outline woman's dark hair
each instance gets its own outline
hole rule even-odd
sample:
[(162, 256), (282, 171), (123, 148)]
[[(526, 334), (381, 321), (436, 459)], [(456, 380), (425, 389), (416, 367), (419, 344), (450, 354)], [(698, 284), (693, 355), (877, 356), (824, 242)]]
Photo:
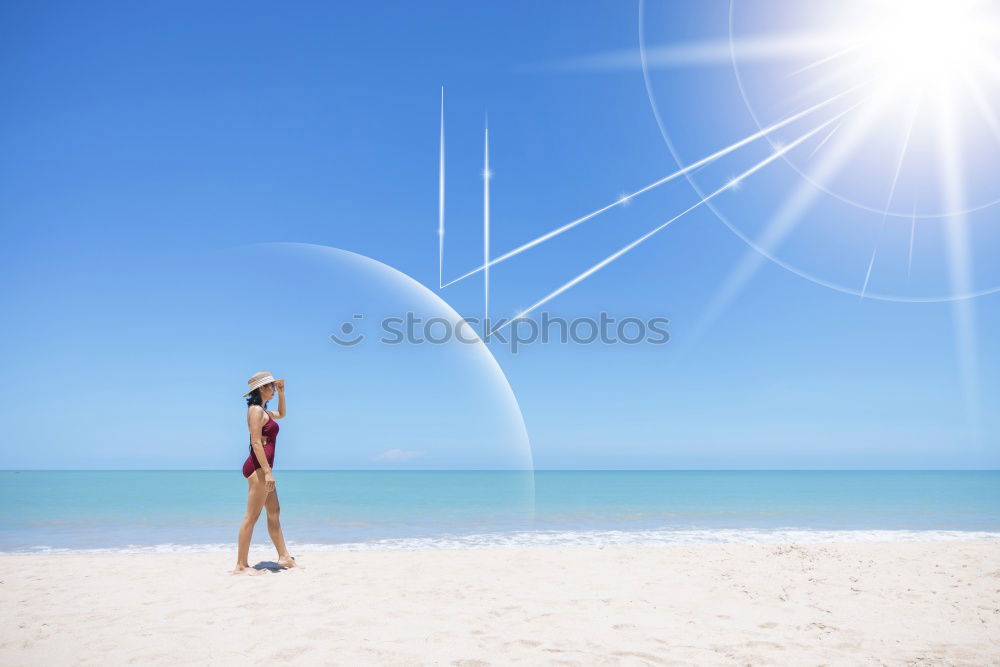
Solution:
[(248, 407), (256, 405), (262, 406), (266, 411), (266, 402), (263, 401), (260, 392), (260, 387), (252, 391), (249, 396), (246, 397)]

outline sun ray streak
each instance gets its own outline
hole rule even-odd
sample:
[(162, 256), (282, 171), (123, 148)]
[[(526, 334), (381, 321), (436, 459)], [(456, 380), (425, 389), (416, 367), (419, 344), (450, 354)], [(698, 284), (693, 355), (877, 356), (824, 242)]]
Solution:
[(888, 211), (891, 206), (897, 186), (900, 172), (904, 163), (911, 139), (914, 126), (918, 112), (920, 99), (923, 93), (920, 91), (911, 98), (909, 107), (907, 111), (905, 129), (901, 147), (887, 199), (883, 216), (883, 224), (888, 215)]
[[(842, 46), (850, 38), (843, 33), (827, 32), (760, 34), (739, 39), (735, 45), (744, 60), (761, 62), (781, 60), (791, 57), (813, 54), (822, 55)], [(667, 69), (704, 65), (708, 66), (729, 65), (731, 41), (720, 39), (692, 42), (674, 43), (646, 47), (647, 66)], [(624, 49), (556, 62), (550, 66), (556, 69), (583, 71), (609, 71), (640, 68), (640, 55), (634, 49)]]
[[(878, 241), (873, 249), (871, 257), (867, 267), (867, 269), (860, 295), (859, 300), (863, 300), (865, 296), (877, 254), (878, 248)], [(881, 229), (879, 235), (881, 237)]]
[(490, 284), (489, 267), (490, 245), (490, 190), (489, 186), (491, 175), (489, 165), (488, 123), (484, 130), (484, 160), (483, 183), (483, 237), (484, 275), (484, 342), (488, 342), (490, 333), (489, 326), (489, 288)]
[[(810, 181), (802, 181), (787, 198), (764, 230), (756, 244), (745, 252), (743, 257), (713, 296), (709, 304), (692, 329), (689, 340), (696, 340), (705, 329), (716, 319), (756, 273), (776, 246), (794, 229), (802, 215), (811, 207), (815, 199), (822, 191)], [(817, 181), (822, 182), (833, 177), (840, 169), (886, 102), (885, 95), (879, 95), (869, 107), (853, 118), (853, 122), (846, 126), (838, 141), (822, 154), (815, 172)]]
[(833, 128), (815, 148), (810, 153), (808, 157), (812, 158), (833, 136), (839, 130), (843, 123), (842, 121), (833, 127)]
[(770, 164), (855, 108), (855, 105), (784, 146), (711, 193), (683, 211), (596, 264), (522, 311), (510, 320), (496, 327), (494, 333), (515, 322), (571, 288), (641, 244), (671, 224), (761, 169)]
[[(980, 420), (974, 303), (971, 299), (957, 299), (952, 303), (956, 349), (967, 417), (974, 437), (978, 438)], [(964, 187), (958, 135), (959, 130), (952, 98), (943, 94), (938, 100), (938, 107), (941, 118), (939, 125), (939, 136), (942, 158), (939, 163), (944, 197), (950, 210), (962, 211), (964, 203)], [(949, 277), (954, 293), (965, 294), (972, 290), (972, 261), (969, 253), (970, 245), (966, 214), (959, 212), (948, 217), (945, 222), (945, 241), (949, 270)]]
[(813, 77), (806, 82), (798, 83), (793, 92), (783, 99), (785, 103), (798, 106), (805, 104), (808, 100), (812, 99), (828, 90), (842, 90), (852, 82), (864, 77), (865, 73), (861, 65), (851, 65), (835, 69), (825, 75)]
[(444, 113), (444, 86), (441, 86), (441, 93), (440, 124), (439, 153), (439, 202), (438, 220), (439, 252), (439, 289), (443, 287), (443, 268), (444, 244), (445, 178), (445, 136)]
[(801, 111), (713, 153), (631, 193), (621, 196), (613, 202), (559, 227), (490, 260), (489, 265), (483, 264), (442, 285), (448, 287), (472, 276), (490, 266), (496, 265), (557, 236), (611, 209), (624, 204), (635, 197), (678, 178), (778, 130), (800, 119), (865, 86), (869, 82), (863, 82)]
[(795, 76), (815, 68), (842, 57), (859, 49), (863, 44), (854, 44), (834, 53), (814, 61), (794, 71), (787, 75), (789, 77)]
[(907, 118), (900, 150), (879, 228), (870, 261), (868, 265), (862, 288), (860, 292), (860, 300), (864, 299), (867, 291), (878, 249), (887, 223), (888, 213), (894, 198), (900, 172), (904, 163), (910, 142), (918, 110), (918, 100), (922, 97), (923, 91), (916, 91), (910, 98), (910, 102), (907, 112)]

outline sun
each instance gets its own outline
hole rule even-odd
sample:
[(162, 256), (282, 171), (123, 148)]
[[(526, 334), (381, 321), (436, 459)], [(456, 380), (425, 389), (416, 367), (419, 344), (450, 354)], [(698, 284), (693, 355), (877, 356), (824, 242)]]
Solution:
[[(639, 2), (639, 64), (658, 131), (702, 204), (758, 254), (813, 282), (852, 295), (898, 301), (959, 301), (1000, 290), (1000, 265), (995, 260), (999, 237), (1000, 181), (995, 177), (1000, 161), (1000, 0), (729, 0), (728, 11), (693, 12), (688, 4)], [(755, 160), (761, 176), (745, 182), (739, 198), (716, 194), (732, 175)], [(621, 68), (628, 66), (617, 54), (608, 53), (580, 62), (580, 67)], [(681, 28), (695, 15), (706, 20), (696, 39), (684, 40)], [(752, 271), (746, 270), (720, 288), (720, 293), (736, 294)], [(691, 117), (699, 118), (699, 139), (691, 140)], [(747, 152), (761, 136), (767, 151)]]
[(861, 27), (856, 35), (847, 35), (857, 41), (862, 57), (883, 84), (906, 94), (914, 88), (923, 89), (930, 87), (939, 90), (949, 87), (954, 80), (970, 76), (980, 78), (988, 75), (990, 67), (995, 61), (990, 51), (990, 42), (996, 40), (997, 18), (989, 3), (966, 0), (883, 0), (871, 4), (869, 12), (856, 19)]
[[(840, 200), (877, 214), (901, 218), (945, 218), (1000, 203), (1000, 189), (985, 167), (1000, 164), (1000, 122), (997, 111), (1000, 100), (1000, 3), (971, 0), (833, 0), (814, 3), (787, 3), (780, 12), (763, 12), (759, 3), (732, 2), (730, 17), (731, 60), (742, 96), (759, 127), (767, 126), (809, 105), (839, 98), (842, 104), (862, 103), (849, 119), (818, 139), (813, 147), (790, 155), (785, 160), (815, 187)], [(769, 136), (769, 140), (786, 142), (806, 128), (799, 127)], [(961, 180), (961, 192), (947, 185), (949, 180)], [(942, 174), (942, 164), (955, 164), (951, 174)]]

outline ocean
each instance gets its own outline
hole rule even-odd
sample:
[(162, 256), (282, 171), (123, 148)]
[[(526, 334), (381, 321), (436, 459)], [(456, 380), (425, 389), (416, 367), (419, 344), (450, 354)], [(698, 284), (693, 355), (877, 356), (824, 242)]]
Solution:
[[(572, 546), (728, 542), (819, 542), (932, 539), (1000, 538), (1000, 471), (458, 471), (283, 471), (275, 472), (284, 534), (291, 550), (336, 550)], [(235, 551), (237, 531), (246, 507), (247, 480), (234, 471), (0, 471), (0, 553)], [(263, 511), (254, 531), (254, 547), (271, 548)]]

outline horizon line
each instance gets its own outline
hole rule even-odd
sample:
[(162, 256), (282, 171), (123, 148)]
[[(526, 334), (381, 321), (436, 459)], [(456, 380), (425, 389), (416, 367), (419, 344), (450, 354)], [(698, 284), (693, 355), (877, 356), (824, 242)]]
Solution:
[[(280, 472), (448, 472), (1000, 472), (1000, 468), (545, 468), (523, 469), (499, 468), (438, 468), (416, 469), (354, 468), (337, 468), (333, 469), (284, 469)], [(117, 469), (93, 468), (55, 469), (39, 468), (17, 469), (4, 469), (0, 468), (0, 472), (16, 473), (27, 472), (234, 472), (229, 469), (178, 469), (126, 468)]]

